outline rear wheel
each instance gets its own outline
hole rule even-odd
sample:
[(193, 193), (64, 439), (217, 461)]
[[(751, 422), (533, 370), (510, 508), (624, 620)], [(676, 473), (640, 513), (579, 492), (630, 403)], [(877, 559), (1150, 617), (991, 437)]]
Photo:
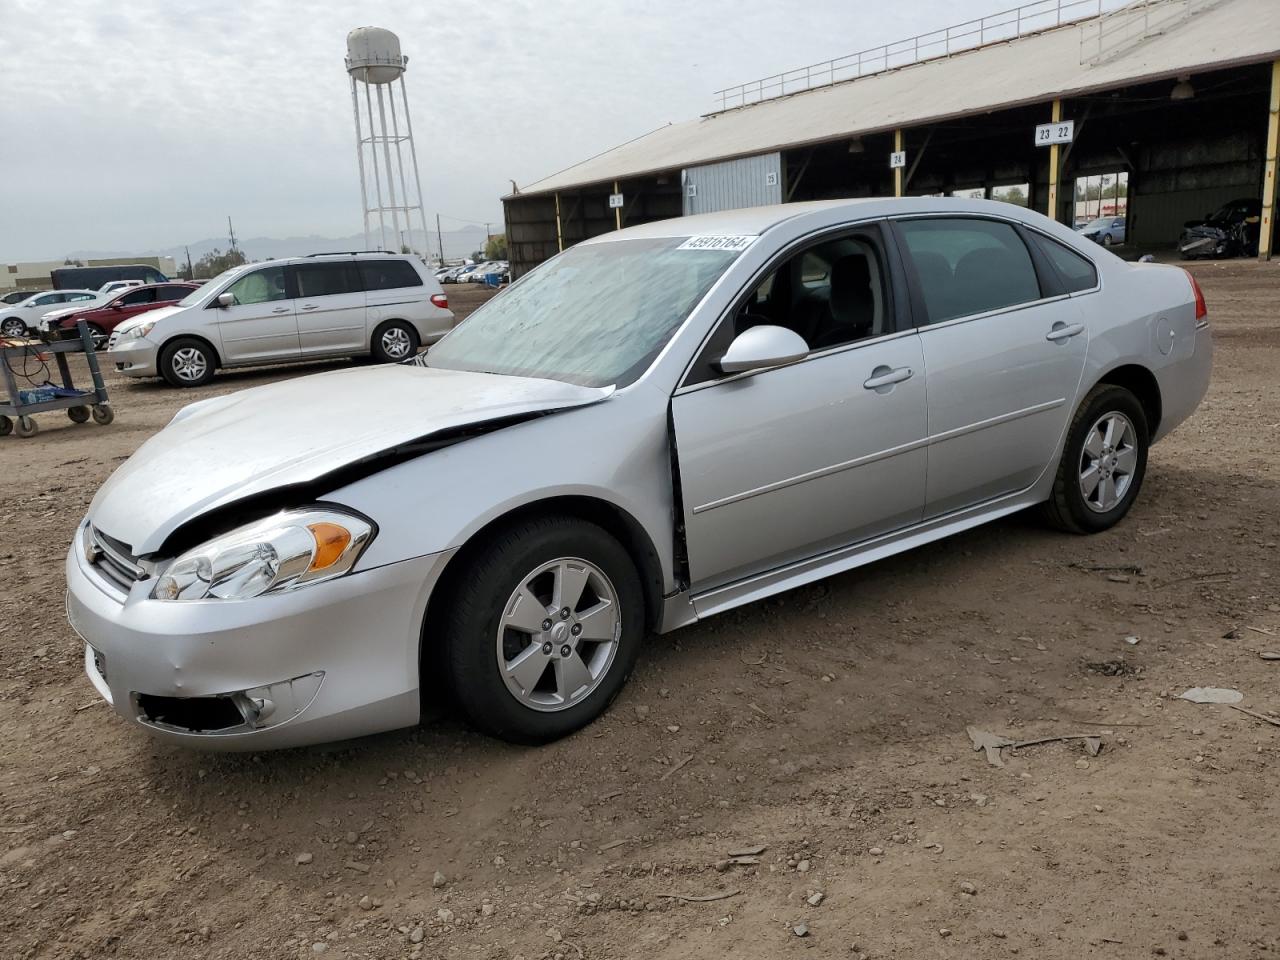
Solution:
[(106, 330), (96, 324), (88, 323), (87, 328), (95, 351), (102, 351), (107, 347), (109, 340), (109, 335)]
[[(517, 743), (541, 743), (565, 736), (590, 722), (608, 706), (626, 681), (637, 656), (644, 629), (643, 595), (636, 569), (622, 546), (599, 526), (573, 517), (548, 517), (523, 522), (496, 536), (466, 563), (451, 583), (453, 596), (445, 621), (443, 652), (456, 701), (471, 723), (487, 733)], [(426, 673), (433, 668), (425, 661), (421, 669)]]
[(86, 406), (78, 406), (67, 409), (67, 417), (74, 423), (81, 424), (87, 422), (90, 417), (90, 409)]
[(1055, 526), (1074, 533), (1093, 533), (1108, 529), (1122, 519), (1135, 501), (1144, 478), (1149, 444), (1149, 430), (1144, 410), (1135, 396), (1123, 387), (1100, 383), (1086, 396), (1071, 424), (1051, 496), (1045, 507), (1046, 516)]
[(9, 417), (4, 415), (0, 415), (0, 436), (6, 436), (13, 431), (13, 420)]
[(373, 334), (371, 345), (371, 352), (374, 359), (381, 363), (399, 362), (414, 356), (420, 344), (420, 340), (416, 329), (405, 321), (393, 320), (380, 325)]
[(32, 437), (37, 433), (39, 428), (37, 422), (32, 418), (28, 416), (22, 416), (17, 419), (16, 423), (15, 432), (19, 437), (26, 438)]
[(160, 353), (159, 365), (160, 373), (169, 384), (178, 387), (193, 387), (202, 385), (210, 381), (214, 375), (216, 364), (216, 358), (208, 345), (194, 338), (184, 337), (172, 341), (164, 346)]

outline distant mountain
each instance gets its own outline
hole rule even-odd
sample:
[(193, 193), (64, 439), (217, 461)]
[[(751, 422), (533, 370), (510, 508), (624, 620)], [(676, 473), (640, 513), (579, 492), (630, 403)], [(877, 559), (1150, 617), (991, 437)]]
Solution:
[[(366, 249), (364, 234), (355, 234), (344, 237), (324, 237), (316, 235), (281, 238), (261, 237), (237, 239), (237, 244), (251, 260), (276, 259), (318, 253), (356, 251)], [(127, 251), (79, 250), (66, 254), (67, 258), (80, 260), (137, 256), (170, 256), (180, 263), (185, 262), (188, 248), (193, 262), (215, 249), (225, 251), (228, 246), (227, 238), (207, 238), (182, 246)], [(486, 237), (484, 227), (470, 226), (458, 230), (442, 232), (445, 257), (449, 259), (464, 257), (483, 247)], [(431, 230), (425, 237), (420, 229), (406, 233), (406, 242), (415, 251), (428, 255), (438, 254), (439, 244), (436, 233)], [(377, 249), (379, 242), (376, 227), (372, 236), (372, 247)]]

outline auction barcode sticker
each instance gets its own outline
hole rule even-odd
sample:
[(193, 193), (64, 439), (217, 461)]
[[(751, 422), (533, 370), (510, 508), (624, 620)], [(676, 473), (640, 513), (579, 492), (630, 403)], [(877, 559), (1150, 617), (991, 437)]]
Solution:
[(691, 237), (679, 246), (676, 250), (717, 250), (740, 251), (745, 249), (758, 239), (758, 235), (719, 236), (705, 235)]

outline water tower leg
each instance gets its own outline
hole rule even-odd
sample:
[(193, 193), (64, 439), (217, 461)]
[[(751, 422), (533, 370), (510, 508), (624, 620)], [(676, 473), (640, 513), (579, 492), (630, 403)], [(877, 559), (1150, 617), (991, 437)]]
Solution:
[(371, 158), (374, 173), (376, 193), (378, 204), (378, 215), (380, 231), (380, 249), (386, 249), (387, 243), (384, 210), (378, 164), (375, 129), (372, 108), (372, 100), (367, 79), (368, 70), (366, 68), (366, 80), (365, 85), (367, 114), (369, 119)]
[[(407, 89), (402, 73), (400, 79), (401, 95), (404, 108), (408, 141), (411, 154), (411, 159), (423, 232), (425, 238), (427, 228), (425, 218), (424, 200), (421, 185), (415, 143), (413, 135), (411, 115), (407, 99)], [(442, 242), (440, 238), (441, 249), (440, 254), (442, 266), (444, 258)], [(439, 227), (437, 218), (437, 232), (439, 235)]]
[(406, 183), (402, 151), (398, 126), (397, 110), (395, 104), (395, 91), (394, 86), (388, 86), (388, 104), (390, 109), (393, 135), (395, 139), (395, 152), (400, 182), (401, 196), (405, 217), (405, 228), (410, 238), (409, 246), (412, 250), (412, 225), (410, 215), (410, 201)]
[(393, 229), (397, 244), (394, 252), (398, 253), (403, 245), (403, 235), (401, 234), (394, 182), (394, 173), (391, 161), (389, 137), (388, 139), (382, 85), (379, 83), (377, 99), (384, 152), (386, 177), (393, 225)]
[(361, 195), (364, 236), (366, 249), (370, 247), (369, 225), (369, 211), (364, 163), (363, 141), (355, 77), (351, 76), (351, 89), (353, 104), (353, 110), (357, 135), (356, 142)]

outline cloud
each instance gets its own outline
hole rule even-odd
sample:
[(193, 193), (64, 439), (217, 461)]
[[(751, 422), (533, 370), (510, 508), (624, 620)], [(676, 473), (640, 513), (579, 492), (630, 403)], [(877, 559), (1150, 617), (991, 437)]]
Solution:
[(404, 0), (362, 5), (261, 0), (245, 3), (139, 0), (105, 9), (100, 0), (9, 0), (0, 37), (0, 261), (52, 257), (77, 248), (145, 250), (219, 235), (231, 214), (241, 235), (348, 234), (359, 230), (361, 214), (349, 82), (342, 66), (347, 31), (370, 22), (397, 31), (410, 61), (407, 79), (428, 218), (437, 211), (452, 217), (499, 222), (510, 178), (525, 184), (660, 125), (706, 113), (716, 88), (989, 12), (990, 3), (926, 0), (907, 6), (831, 0), (751, 6), (732, 0), (624, 2), (616, 0), (426, 4)]

